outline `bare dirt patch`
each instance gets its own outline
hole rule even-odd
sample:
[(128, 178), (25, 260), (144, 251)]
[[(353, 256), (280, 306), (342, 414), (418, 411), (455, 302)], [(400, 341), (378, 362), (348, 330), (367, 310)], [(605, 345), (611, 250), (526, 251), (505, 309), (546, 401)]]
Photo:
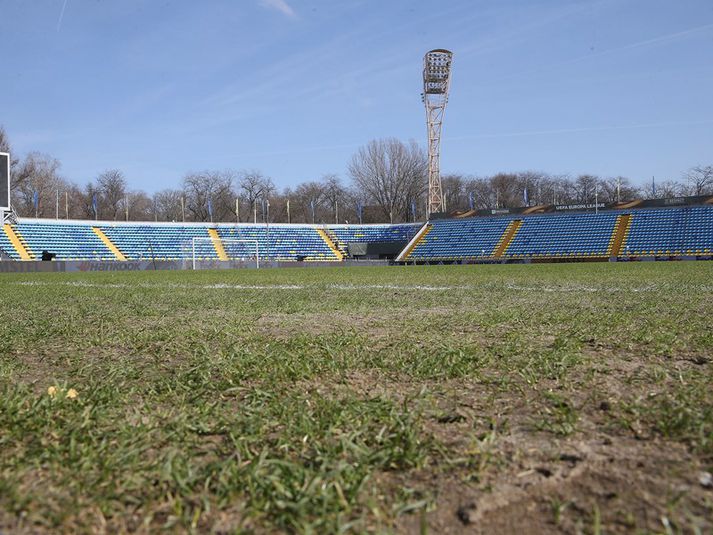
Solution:
[[(600, 393), (567, 391), (565, 396), (578, 410), (573, 432), (562, 435), (537, 428), (545, 402), (538, 388), (523, 387), (519, 395), (505, 393), (496, 385), (466, 379), (426, 382), (369, 371), (351, 372), (338, 381), (330, 379), (307, 382), (299, 387), (338, 397), (348, 392), (363, 398), (382, 397), (413, 404), (413, 409), (423, 411), (423, 428), (441, 447), (426, 468), (399, 474), (389, 472), (377, 474), (372, 484), (397, 494), (405, 489), (430, 501), (428, 512), (399, 516), (395, 526), (398, 532), (419, 532), (425, 523), (432, 533), (516, 533), (568, 533), (653, 531), (705, 532), (713, 528), (713, 492), (700, 484), (697, 477), (706, 468), (684, 443), (657, 438), (653, 433), (639, 434), (616, 424), (617, 399), (624, 393), (624, 386), (641, 373), (642, 362), (630, 362), (617, 368), (616, 378), (599, 383)], [(641, 390), (650, 390), (648, 383)]]

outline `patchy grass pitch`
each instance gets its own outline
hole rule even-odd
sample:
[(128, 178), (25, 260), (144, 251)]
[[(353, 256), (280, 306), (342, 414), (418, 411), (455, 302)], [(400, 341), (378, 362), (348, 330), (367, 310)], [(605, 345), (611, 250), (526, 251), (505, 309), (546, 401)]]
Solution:
[(713, 528), (713, 492), (705, 483), (713, 463), (713, 263), (672, 263), (285, 269), (255, 271), (0, 275), (0, 532), (196, 531), (201, 532), (461, 532), (465, 527), (484, 532), (710, 532)]

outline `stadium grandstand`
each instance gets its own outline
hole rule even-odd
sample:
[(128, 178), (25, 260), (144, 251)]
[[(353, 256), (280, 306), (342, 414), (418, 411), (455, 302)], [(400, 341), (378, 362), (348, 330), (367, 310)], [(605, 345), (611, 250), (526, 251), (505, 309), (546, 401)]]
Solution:
[(19, 218), (16, 223), (5, 223), (0, 234), (0, 252), (9, 260), (40, 260), (44, 251), (51, 252), (57, 260), (67, 261), (186, 260), (195, 255), (202, 260), (225, 260), (254, 254), (256, 242), (260, 258), (281, 261), (339, 261), (350, 256), (349, 249), (356, 244), (398, 243), (400, 247), (396, 253), (414, 236), (423, 224), (391, 225), (387, 224), (330, 226), (301, 224), (242, 224), (122, 222), (36, 219)]
[(639, 202), (595, 211), (581, 212), (560, 211), (537, 213), (532, 209), (522, 209), (520, 213), (445, 219), (436, 219), (425, 224), (398, 257), (398, 261), (419, 263), (472, 261), (531, 262), (592, 261), (683, 258), (692, 259), (710, 259), (713, 255), (713, 197), (707, 198), (678, 199), (684, 206), (660, 207), (661, 202)]
[(16, 222), (4, 224), (0, 237), (0, 256), (5, 260), (28, 261), (39, 260), (49, 252), (59, 261), (120, 261), (136, 260), (169, 261), (195, 259), (216, 261), (240, 259), (252, 256), (275, 261), (338, 262), (348, 259), (379, 259), (410, 263), (531, 262), (590, 261), (687, 258), (706, 259), (713, 257), (713, 197), (681, 199), (678, 206), (666, 206), (660, 201), (643, 201), (602, 209), (574, 211), (556, 207), (535, 207), (510, 210), (506, 213), (466, 213), (421, 223), (344, 225), (111, 222), (101, 221), (73, 221), (19, 218)]
[(505, 260), (540, 259), (553, 261), (565, 259), (590, 260), (624, 257), (659, 257), (710, 256), (713, 252), (713, 207), (688, 208), (628, 211), (624, 213), (532, 215), (520, 217), (474, 218), (463, 220), (437, 220), (427, 225), (419, 238), (403, 256), (403, 260), (424, 261), (447, 261), (484, 258)]

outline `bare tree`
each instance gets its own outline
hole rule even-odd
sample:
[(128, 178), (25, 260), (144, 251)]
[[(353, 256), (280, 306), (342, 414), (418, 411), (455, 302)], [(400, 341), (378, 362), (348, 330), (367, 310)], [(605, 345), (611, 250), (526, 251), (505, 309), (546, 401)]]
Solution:
[(270, 205), (269, 216), (270, 214), (270, 223), (287, 223), (287, 201), (290, 197), (284, 193), (289, 193), (289, 190), (285, 190), (282, 195), (276, 192), (271, 194), (269, 199)]
[(574, 188), (576, 192), (576, 202), (581, 203), (594, 203), (596, 194), (599, 183), (599, 179), (597, 176), (586, 174), (578, 176), (574, 183)]
[(509, 173), (499, 173), (490, 178), (490, 185), (493, 190), (496, 208), (513, 207), (517, 207), (522, 205), (522, 193), (519, 180), (517, 174)]
[(11, 153), (11, 148), (9, 138), (3, 126), (0, 125), (0, 152), (4, 152)]
[(462, 210), (468, 208), (468, 194), (466, 191), (466, 179), (463, 175), (457, 174), (448, 174), (441, 177), (443, 195), (445, 200), (445, 204), (448, 211)]
[(322, 208), (322, 204), (324, 200), (324, 185), (315, 181), (300, 183), (294, 191), (294, 209), (293, 213), (296, 217), (292, 221), (299, 221), (311, 223), (324, 222), (324, 216)]
[[(472, 193), (474, 209), (484, 209), (493, 208), (495, 205), (495, 198), (488, 178), (471, 178), (466, 183), (464, 187), (466, 194), (469, 198)], [(471, 203), (469, 199), (467, 203)]]
[(70, 183), (60, 195), (60, 217), (71, 219), (85, 219), (87, 216), (83, 207), (83, 201), (84, 193), (78, 185)]
[(523, 172), (518, 173), (518, 177), (519, 187), (522, 191), (521, 201), (524, 201), (524, 191), (527, 190), (528, 201), (530, 205), (535, 205), (550, 204), (552, 196), (547, 194), (548, 190), (551, 190), (552, 178), (549, 174), (541, 171), (532, 170), (528, 170)]
[(687, 194), (697, 196), (713, 194), (713, 165), (703, 166), (699, 165), (691, 168), (686, 172), (684, 176), (688, 184), (687, 190)]
[(240, 198), (247, 206), (245, 213), (246, 215), (245, 220), (249, 221), (254, 219), (259, 211), (258, 206), (262, 200), (270, 196), (275, 192), (275, 188), (274, 184), (270, 178), (265, 176), (260, 172), (256, 170), (243, 170), (238, 173), (238, 182), (240, 193)]
[(568, 182), (568, 177), (564, 177), (551, 175), (546, 173), (542, 173), (537, 183), (534, 200), (536, 205), (544, 205), (555, 204), (558, 184)]
[(572, 204), (578, 202), (578, 191), (572, 178), (567, 175), (561, 175), (556, 181), (554, 193), (555, 204)]
[[(358, 206), (363, 205), (362, 200), (357, 190), (352, 187), (348, 187), (343, 190), (342, 198), (339, 205), (339, 217), (340, 223), (348, 222), (352, 223), (359, 222)], [(362, 209), (362, 221), (363, 219), (363, 207)]]
[(117, 220), (124, 208), (126, 192), (126, 180), (122, 172), (117, 169), (110, 169), (100, 174), (97, 178), (97, 188), (99, 208), (102, 218)]
[[(338, 216), (340, 208), (339, 204), (345, 202), (345, 190), (342, 185), (339, 177), (335, 174), (329, 174), (322, 177), (322, 185), (323, 196), (326, 206), (327, 211), (334, 216), (333, 222), (338, 223)], [(342, 206), (342, 210), (347, 206)]]
[(680, 196), (686, 194), (686, 186), (674, 180), (665, 180), (654, 184), (653, 181), (645, 185), (640, 191), (640, 195), (647, 199), (660, 198), (667, 198)]
[(101, 218), (101, 213), (99, 203), (99, 191), (97, 186), (93, 182), (89, 182), (85, 187), (80, 198), (79, 199), (81, 208), (82, 218), (90, 219)]
[(54, 217), (56, 213), (57, 194), (66, 189), (68, 183), (59, 175), (60, 161), (48, 155), (32, 151), (18, 166), (15, 175), (15, 205), (20, 215), (44, 217)]
[(174, 189), (166, 189), (153, 194), (153, 203), (156, 214), (156, 218), (160, 221), (182, 221), (182, 211), (181, 202), (183, 195), (182, 191)]
[(427, 155), (413, 140), (407, 145), (394, 138), (370, 141), (366, 146), (360, 148), (353, 157), (348, 167), (350, 175), (356, 187), (369, 199), (380, 207), (384, 215), (392, 222), (396, 219), (408, 220), (411, 202), (417, 201), (426, 189), (427, 165)]
[(192, 173), (185, 176), (183, 186), (187, 213), (191, 215), (190, 219), (194, 221), (211, 221), (211, 210), (213, 221), (225, 221), (233, 218), (234, 210), (234, 201), (235, 195), (231, 187), (232, 183), (233, 173), (229, 171), (206, 171), (199, 173)]
[(127, 192), (129, 218), (127, 219), (134, 221), (147, 221), (155, 218), (155, 206), (152, 199), (142, 190), (141, 190)]
[(632, 200), (638, 197), (640, 193), (638, 189), (632, 186), (628, 178), (620, 176), (616, 177), (610, 177), (600, 181), (599, 198), (601, 202), (612, 203), (620, 201), (624, 202)]

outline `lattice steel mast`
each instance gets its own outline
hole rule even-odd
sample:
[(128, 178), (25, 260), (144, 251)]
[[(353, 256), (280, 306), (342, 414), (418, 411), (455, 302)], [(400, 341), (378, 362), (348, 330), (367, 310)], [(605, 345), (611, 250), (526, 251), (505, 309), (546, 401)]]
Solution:
[(428, 52), (424, 57), (423, 82), (424, 86), (422, 97), (426, 110), (428, 137), (428, 175), (429, 179), (428, 200), (428, 214), (446, 211), (445, 200), (442, 193), (439, 164), (440, 156), (440, 145), (442, 124), (449, 93), (452, 52), (444, 49), (436, 49)]

